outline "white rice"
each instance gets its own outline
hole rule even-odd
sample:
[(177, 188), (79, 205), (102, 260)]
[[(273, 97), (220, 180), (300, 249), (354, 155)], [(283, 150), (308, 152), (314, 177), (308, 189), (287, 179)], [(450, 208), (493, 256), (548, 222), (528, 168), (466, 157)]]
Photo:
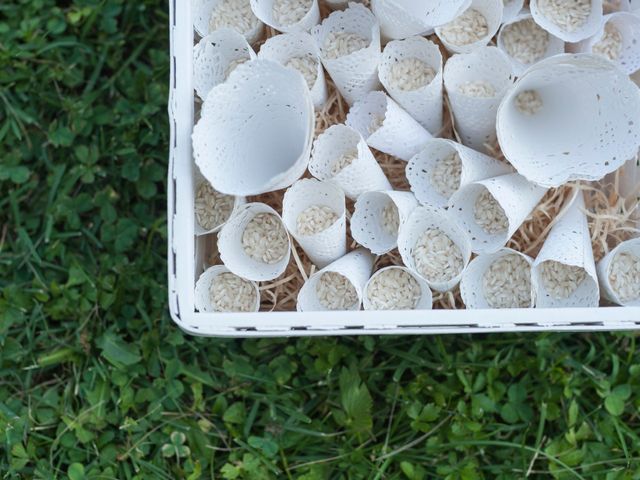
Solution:
[(460, 188), (462, 168), (462, 163), (458, 152), (454, 152), (444, 158), (437, 160), (434, 165), (430, 178), (430, 182), (434, 189), (441, 195), (447, 199)]
[(622, 303), (626, 303), (640, 299), (640, 257), (627, 252), (617, 253), (610, 265), (609, 274), (609, 280), (612, 289)]
[(470, 8), (449, 23), (440, 28), (440, 35), (447, 43), (459, 46), (468, 45), (483, 39), (489, 34), (487, 19), (476, 9)]
[(222, 28), (230, 28), (242, 34), (245, 34), (259, 27), (260, 23), (259, 19), (253, 14), (249, 0), (221, 0), (219, 4), (212, 11), (209, 22), (210, 32)]
[(618, 60), (622, 51), (622, 34), (614, 24), (609, 21), (605, 26), (605, 30), (601, 40), (594, 44), (592, 48), (593, 53), (604, 57), (612, 61)]
[(385, 119), (385, 115), (373, 114), (375, 115), (372, 115), (371, 121), (368, 127), (368, 134), (371, 135), (377, 131), (383, 124)]
[(254, 312), (257, 299), (255, 287), (253, 283), (243, 279), (230, 272), (225, 272), (213, 278), (209, 291), (210, 295), (211, 304), (215, 312)]
[(390, 268), (376, 275), (368, 285), (366, 294), (372, 308), (376, 310), (411, 310), (415, 309), (421, 297), (422, 293), (420, 286), (416, 279), (405, 270), (398, 268)]
[(282, 260), (285, 256), (289, 248), (289, 242), (287, 233), (281, 220), (273, 214), (267, 213), (260, 213), (254, 217), (246, 226), (242, 236), (242, 243), (245, 253), (250, 257), (258, 261), (268, 264), (275, 264)]
[(383, 209), (382, 214), (382, 225), (383, 229), (391, 235), (397, 235), (398, 233), (400, 222), (400, 218), (398, 209), (396, 205), (393, 201), (389, 201)]
[(318, 74), (318, 63), (312, 56), (300, 56), (298, 57), (294, 57), (287, 61), (285, 66), (295, 69), (301, 73), (305, 79), (308, 87), (311, 90), (315, 84)]
[(370, 43), (369, 40), (354, 33), (346, 32), (331, 32), (327, 37), (324, 43), (323, 50), (324, 58), (329, 59), (336, 59), (350, 54), (367, 47)]
[(400, 60), (394, 63), (390, 70), (390, 77), (389, 81), (391, 85), (403, 91), (414, 91), (430, 84), (434, 79), (436, 74), (435, 70), (424, 62), (413, 57)]
[(544, 104), (542, 98), (539, 93), (535, 90), (526, 90), (517, 95), (515, 99), (515, 105), (519, 112), (523, 114), (528, 116), (532, 116), (538, 113), (542, 108)]
[(332, 164), (331, 171), (331, 175), (334, 176), (341, 172), (344, 168), (350, 165), (358, 156), (357, 150), (351, 151), (346, 153), (341, 156)]
[(579, 29), (586, 23), (591, 12), (591, 0), (538, 0), (538, 8), (541, 14), (564, 31), (571, 33)]
[(508, 54), (513, 58), (523, 64), (527, 65), (535, 63), (544, 56), (548, 48), (550, 39), (549, 33), (541, 27), (531, 18), (528, 18), (512, 23), (504, 27), (501, 34), (501, 39)]
[(575, 292), (586, 277), (586, 271), (581, 267), (569, 265), (554, 261), (549, 260), (541, 263), (541, 277), (543, 286), (545, 290), (552, 298), (560, 300), (569, 298)]
[(501, 234), (507, 231), (509, 226), (508, 219), (503, 209), (492, 194), (485, 188), (483, 192), (478, 196), (474, 205), (474, 221), (487, 233), (493, 235)]
[(301, 21), (310, 10), (313, 4), (313, 0), (274, 0), (272, 10), (274, 20), (280, 25), (293, 25)]
[(235, 68), (249, 60), (248, 58), (242, 58), (242, 57), (234, 60), (230, 62), (226, 70), (225, 77), (228, 78)]
[(348, 278), (336, 272), (325, 272), (320, 277), (316, 285), (316, 294), (320, 303), (329, 310), (343, 310), (352, 309), (358, 302), (358, 296), (354, 286)]
[(300, 213), (297, 219), (297, 231), (299, 235), (307, 236), (319, 233), (327, 229), (331, 226), (338, 220), (338, 216), (330, 207), (318, 205), (313, 205)]
[(493, 98), (496, 94), (495, 88), (489, 82), (481, 81), (469, 81), (462, 84), (458, 86), (458, 92), (464, 95), (469, 97), (484, 98)]
[(485, 298), (488, 304), (493, 308), (526, 308), (531, 307), (531, 271), (529, 263), (522, 256), (515, 254), (508, 254), (495, 261), (485, 272), (483, 278), (483, 289)]
[(456, 277), (462, 272), (464, 264), (462, 254), (459, 247), (443, 232), (437, 228), (430, 228), (423, 233), (416, 243), (413, 250), (413, 256), (416, 268), (419, 273), (430, 282), (446, 282)]
[(208, 182), (204, 181), (199, 185), (196, 193), (195, 204), (195, 213), (198, 224), (205, 230), (211, 230), (221, 225), (227, 221), (232, 214), (235, 202), (235, 197), (217, 192)]

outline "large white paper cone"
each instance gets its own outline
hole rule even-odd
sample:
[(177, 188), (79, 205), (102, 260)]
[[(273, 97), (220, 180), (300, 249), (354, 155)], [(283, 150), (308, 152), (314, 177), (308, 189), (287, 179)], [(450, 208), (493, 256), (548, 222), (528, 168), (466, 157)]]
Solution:
[(396, 248), (399, 230), (400, 226), (407, 221), (411, 213), (419, 204), (412, 193), (399, 191), (364, 192), (356, 202), (350, 224), (352, 236), (357, 242), (367, 248), (376, 255), (382, 255)]
[(629, 12), (617, 12), (605, 16), (602, 26), (595, 35), (579, 43), (576, 51), (599, 55), (613, 62), (625, 73), (631, 74), (640, 69), (640, 16)]
[[(319, 56), (319, 52), (313, 37), (304, 32), (297, 32), (279, 35), (269, 38), (261, 47), (257, 57), (275, 61), (281, 64), (297, 70), (304, 76), (311, 93), (312, 100), (316, 109), (320, 109), (325, 105), (328, 95), (324, 72)], [(315, 63), (315, 71), (310, 67)]]
[(533, 260), (526, 255), (508, 248), (504, 248), (494, 253), (479, 255), (469, 264), (462, 277), (460, 284), (460, 290), (463, 302), (468, 309), (515, 308), (532, 308), (535, 304), (535, 294), (531, 284), (531, 267)]
[[(640, 289), (640, 237), (621, 243), (602, 259), (597, 266), (597, 271), (603, 295), (606, 299), (616, 304), (624, 306), (640, 306), (640, 295), (636, 295)], [(635, 258), (635, 264), (632, 262)]]
[(378, 19), (383, 42), (395, 39), (401, 39), (416, 35), (422, 35), (429, 31), (431, 27), (425, 24), (402, 7), (398, 5), (392, 0), (371, 0), (371, 10)]
[[(379, 86), (377, 71), (381, 53), (379, 24), (376, 18), (369, 9), (360, 4), (351, 2), (346, 10), (333, 12), (319, 25), (310, 30), (320, 50), (321, 60), (342, 96), (350, 105), (370, 91), (376, 90)], [(368, 46), (352, 53), (335, 58), (327, 58), (326, 42), (330, 35), (344, 33), (354, 34), (368, 41)]]
[(471, 4), (472, 0), (390, 0), (390, 3), (407, 12), (413, 17), (425, 25), (433, 27), (439, 26), (448, 23), (465, 11)]
[[(463, 187), (450, 197), (449, 208), (470, 238), (473, 253), (492, 253), (497, 251), (505, 245), (526, 219), (546, 193), (547, 189), (528, 182), (523, 176), (513, 173), (471, 183)], [(489, 232), (476, 222), (476, 211), (479, 211), (479, 218), (484, 218), (483, 213), (487, 215), (486, 209), (477, 204), (479, 197), (493, 199), (501, 208), (506, 219), (503, 229), (489, 227)], [(489, 195), (484, 193), (488, 191)]]
[[(443, 89), (442, 70), (443, 60), (438, 46), (425, 38), (418, 36), (390, 42), (384, 48), (379, 68), (379, 77), (382, 84), (391, 97), (428, 131), (434, 134), (438, 134), (442, 128), (443, 112)], [(433, 70), (435, 75), (429, 83), (414, 90), (408, 90), (406, 86), (401, 85), (398, 81), (407, 80), (416, 72), (407, 71), (402, 77), (394, 73), (399, 69), (403, 69), (405, 63), (416, 59)]]
[(640, 11), (640, 0), (629, 0), (629, 11), (636, 13), (639, 13)]
[(359, 132), (365, 139), (368, 145), (378, 150), (396, 157), (402, 160), (407, 161), (420, 150), (426, 142), (432, 138), (431, 134), (426, 130), (404, 110), (383, 92), (377, 91), (368, 94), (352, 106), (347, 116), (345, 124)]
[[(363, 192), (393, 189), (380, 166), (362, 137), (357, 131), (343, 124), (336, 124), (326, 130), (315, 140), (309, 170), (313, 176), (321, 180), (330, 180), (344, 190), (347, 197), (354, 200), (358, 198)], [(346, 166), (340, 167), (343, 162), (351, 161)]]
[[(198, 279), (195, 286), (194, 303), (197, 311), (207, 313), (220, 312), (224, 311), (217, 308), (213, 300), (211, 292), (212, 283), (222, 274), (229, 274), (233, 275), (227, 267), (223, 265), (215, 265), (204, 271)], [(250, 290), (255, 297), (255, 304), (247, 305), (249, 308), (241, 311), (251, 312), (255, 312), (259, 311), (260, 305), (260, 295), (257, 283), (239, 278), (235, 281), (239, 282), (242, 287), (240, 291), (236, 290), (227, 291), (231, 302), (235, 299), (237, 302), (241, 296), (248, 293), (246, 290)], [(248, 286), (244, 282), (249, 284)]]
[[(373, 267), (374, 257), (364, 249), (360, 248), (340, 258), (311, 276), (301, 289), (298, 295), (297, 302), (297, 310), (301, 312), (306, 311), (326, 311), (331, 309), (322, 303), (319, 297), (318, 286), (321, 281), (323, 274), (332, 272), (343, 276), (349, 281), (356, 294), (356, 301), (350, 306), (345, 305), (345, 309), (350, 310), (360, 310), (365, 285), (370, 278)], [(333, 296), (339, 295), (340, 292), (329, 292), (329, 302)]]
[(502, 162), (450, 140), (434, 138), (427, 142), (421, 151), (409, 160), (406, 169), (406, 175), (412, 191), (420, 203), (444, 208), (448, 203), (450, 196), (461, 188), (473, 182), (513, 172), (508, 164)]
[[(447, 91), (455, 123), (455, 128), (459, 135), (462, 143), (476, 150), (487, 152), (487, 147), (496, 141), (496, 113), (501, 101), (514, 79), (511, 62), (505, 54), (495, 47), (483, 47), (471, 53), (455, 55), (448, 60), (444, 69), (444, 84)], [(489, 96), (474, 96), (463, 93), (468, 86), (473, 84), (487, 85)]]
[(502, 20), (502, 24), (509, 22), (516, 17), (520, 13), (523, 8), (524, 4), (524, 0), (504, 0), (504, 6)]
[(313, 138), (315, 118), (313, 104), (305, 81), (300, 73), (271, 61), (259, 59), (243, 64), (234, 69), (227, 81), (211, 90), (203, 107), (201, 117), (194, 128), (192, 136), (195, 161), (202, 173), (217, 191), (229, 194), (248, 196), (280, 189), (290, 185), (302, 175), (307, 167)]
[(609, 61), (590, 54), (556, 56), (543, 60), (529, 69), (505, 96), (498, 110), (497, 129), (499, 143), (506, 158), (521, 174), (531, 181), (545, 186), (556, 187), (572, 180), (598, 180), (618, 168), (627, 160), (635, 155), (640, 145), (640, 92), (635, 84)]
[[(487, 45), (498, 31), (502, 20), (503, 12), (504, 8), (502, 0), (472, 0), (470, 7), (452, 21), (447, 24), (435, 28), (435, 33), (449, 52), (456, 53), (468, 53)], [(475, 40), (469, 36), (469, 32), (474, 32), (478, 30), (478, 26), (467, 16), (475, 13), (479, 13), (484, 19), (485, 34)]]
[[(427, 283), (419, 276), (406, 267), (398, 266), (389, 266), (379, 270), (372, 275), (364, 288), (363, 301), (364, 310), (431, 310), (433, 301), (432, 293)], [(398, 308), (399, 303), (402, 307)]]
[[(250, 0), (193, 0), (193, 19), (194, 29), (201, 38), (221, 28), (231, 28), (244, 36), (248, 43), (252, 44), (259, 40), (263, 33), (264, 29), (264, 25), (253, 13), (250, 6)], [(211, 17), (215, 10), (221, 14), (216, 21)]]
[(246, 203), (245, 197), (237, 196), (230, 196), (216, 192), (206, 179), (201, 175), (198, 169), (194, 169), (194, 173), (193, 178), (195, 187), (193, 192), (194, 196), (195, 235), (198, 236), (218, 232), (220, 229), (239, 208)]
[[(571, 11), (572, 6), (580, 11), (580, 2), (561, 0), (530, 0), (530, 7), (533, 17), (538, 24), (553, 35), (562, 39), (567, 42), (575, 43), (590, 37), (596, 33), (600, 27), (603, 16), (603, 9), (602, 0), (591, 0), (589, 9), (577, 13)], [(559, 14), (554, 14), (554, 12), (559, 12)]]
[(232, 70), (239, 64), (255, 58), (255, 53), (243, 35), (231, 29), (225, 28), (217, 30), (203, 38), (194, 48), (193, 57), (193, 82), (195, 91), (201, 99), (205, 100), (210, 90), (217, 85), (225, 81)]
[[(314, 264), (321, 268), (344, 255), (347, 251), (346, 238), (346, 210), (344, 193), (338, 186), (328, 182), (321, 182), (315, 179), (302, 179), (295, 183), (285, 192), (283, 200), (283, 219), (287, 228)], [(301, 235), (298, 231), (298, 218), (301, 213), (313, 206), (328, 207), (338, 218), (330, 227), (313, 235)]]
[(565, 49), (565, 42), (540, 27), (533, 19), (532, 15), (526, 10), (509, 21), (504, 23), (497, 36), (497, 47), (506, 54), (512, 62), (513, 72), (516, 76), (521, 75), (530, 66), (545, 58), (564, 53)]
[(589, 229), (585, 213), (583, 194), (580, 192), (567, 211), (556, 221), (533, 265), (533, 287), (536, 294), (537, 307), (598, 307), (600, 295)]
[[(232, 272), (241, 277), (255, 281), (267, 281), (279, 277), (286, 269), (290, 259), (291, 243), (285, 226), (280, 216), (274, 209), (263, 203), (250, 203), (241, 207), (222, 228), (218, 234), (218, 247), (222, 261)], [(262, 236), (259, 227), (255, 227), (251, 233), (246, 230), (251, 221), (257, 216), (262, 214), (272, 215), (276, 221), (276, 225), (270, 225), (271, 231), (265, 231)], [(253, 245), (254, 257), (245, 251), (245, 243), (250, 249)], [(261, 238), (261, 246), (256, 246), (259, 238)], [(254, 258), (261, 253), (263, 258)], [(266, 256), (270, 258), (265, 261)]]
[(281, 32), (285, 33), (307, 31), (320, 22), (320, 13), (318, 4), (318, 0), (251, 0), (251, 7), (255, 15), (263, 22)]
[[(398, 237), (398, 248), (404, 264), (427, 282), (431, 289), (441, 292), (449, 291), (457, 285), (471, 257), (471, 246), (466, 232), (460, 228), (452, 215), (444, 210), (426, 206), (420, 206), (415, 208), (407, 220), (401, 226)], [(452, 252), (456, 250), (453, 246), (445, 248), (440, 242), (430, 244), (431, 259), (435, 262), (428, 267), (438, 272), (438, 277), (429, 278), (420, 272), (420, 267), (413, 256), (424, 233), (434, 229), (439, 230), (447, 236), (450, 242), (457, 248), (459, 256), (455, 262)]]

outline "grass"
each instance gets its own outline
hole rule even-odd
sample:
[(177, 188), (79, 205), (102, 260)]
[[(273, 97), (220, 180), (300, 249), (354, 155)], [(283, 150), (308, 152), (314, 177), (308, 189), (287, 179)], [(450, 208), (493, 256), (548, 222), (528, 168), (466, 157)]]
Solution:
[(640, 359), (634, 334), (569, 334), (366, 338), (313, 338), (270, 340), (217, 340), (185, 337), (168, 318), (166, 299), (166, 250), (165, 181), (167, 162), (168, 24), (166, 3), (148, 0), (6, 0), (0, 4), (0, 416), (0, 476), (9, 479), (274, 479), (477, 479), (549, 478), (568, 479), (640, 479)]

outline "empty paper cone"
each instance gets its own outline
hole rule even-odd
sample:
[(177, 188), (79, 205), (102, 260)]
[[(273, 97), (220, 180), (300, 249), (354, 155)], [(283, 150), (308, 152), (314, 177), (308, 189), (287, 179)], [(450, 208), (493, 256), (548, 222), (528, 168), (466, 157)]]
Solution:
[(448, 51), (455, 53), (468, 53), (487, 45), (499, 29), (503, 14), (503, 0), (472, 0), (470, 7), (448, 23), (435, 28), (436, 34)]
[(420, 150), (427, 141), (432, 138), (431, 134), (426, 130), (404, 110), (383, 92), (377, 91), (368, 94), (352, 106), (349, 112), (345, 123), (359, 132), (365, 139), (368, 145), (376, 149), (394, 156), (402, 160), (407, 161)]
[(217, 85), (225, 81), (233, 69), (240, 64), (257, 57), (243, 35), (231, 29), (225, 28), (217, 30), (203, 38), (194, 48), (193, 57), (193, 82), (195, 91), (201, 99), (205, 100), (210, 90)]
[(321, 109), (327, 101), (327, 88), (323, 68), (320, 60), (317, 46), (313, 38), (308, 33), (298, 32), (278, 35), (270, 38), (261, 46), (258, 56), (265, 59), (272, 60), (299, 71), (303, 76), (311, 93), (312, 100), (316, 109)]
[(240, 207), (218, 233), (218, 247), (222, 261), (232, 272), (241, 277), (255, 281), (267, 281), (279, 277), (285, 270), (289, 262), (291, 246), (287, 230), (280, 216), (274, 209), (263, 203), (250, 203)]
[(238, 208), (247, 201), (244, 197), (228, 195), (217, 192), (204, 177), (200, 174), (198, 170), (194, 168), (194, 193), (195, 235), (199, 236), (217, 232), (229, 219)]
[(473, 182), (513, 172), (509, 165), (450, 140), (434, 138), (427, 142), (421, 151), (409, 160), (406, 169), (406, 175), (412, 191), (420, 203), (440, 207), (446, 207), (451, 196), (462, 187)]
[(382, 84), (393, 99), (428, 131), (435, 135), (439, 133), (442, 128), (443, 112), (443, 89), (442, 70), (443, 60), (438, 46), (432, 42), (422, 37), (411, 37), (404, 40), (398, 40), (390, 42), (384, 48), (379, 68), (379, 77)]
[(225, 28), (233, 29), (244, 36), (248, 43), (252, 44), (259, 40), (263, 33), (264, 25), (253, 13), (250, 4), (250, 0), (193, 0), (193, 20), (194, 28), (200, 37), (204, 37), (218, 29)]
[(640, 110), (640, 93), (637, 86), (626, 75), (605, 59), (589, 54), (565, 55), (545, 59), (531, 67), (505, 96), (498, 110), (497, 125), (498, 140), (506, 159), (523, 175), (531, 181), (544, 186), (555, 187), (572, 180), (598, 180), (618, 168), (627, 160), (635, 156), (640, 145), (640, 122), (637, 115)]
[(420, 277), (406, 267), (398, 266), (389, 266), (379, 270), (372, 275), (364, 288), (363, 305), (365, 310), (432, 310), (432, 293), (427, 283)]
[(313, 138), (315, 117), (313, 105), (308, 88), (301, 74), (271, 61), (258, 59), (240, 65), (232, 72), (227, 81), (211, 90), (204, 104), (200, 119), (194, 128), (192, 136), (195, 161), (204, 176), (216, 190), (229, 194), (246, 196), (259, 194), (283, 188), (290, 185), (302, 175), (307, 167)]
[(418, 204), (413, 194), (409, 192), (394, 191), (364, 192), (356, 202), (350, 224), (353, 239), (377, 255), (382, 255), (396, 248), (399, 230), (402, 224), (407, 221), (408, 217)]
[(342, 96), (350, 104), (363, 96), (379, 87), (377, 69), (381, 53), (379, 25), (375, 16), (363, 5), (351, 2), (346, 10), (333, 12), (321, 24), (314, 27), (311, 32), (320, 50), (321, 60)]
[(509, 22), (517, 16), (523, 8), (524, 4), (524, 0), (504, 0), (504, 6), (502, 20), (502, 24)]
[(217, 265), (209, 268), (203, 272), (196, 282), (194, 298), (195, 309), (203, 313), (258, 312), (260, 307), (260, 295), (257, 283), (242, 278), (230, 272), (228, 268), (222, 265)]
[(590, 234), (584, 208), (583, 194), (579, 192), (567, 211), (559, 218), (549, 234), (533, 265), (533, 286), (536, 293), (536, 307), (598, 307), (600, 296)]
[(453, 212), (470, 239), (472, 249), (474, 253), (493, 253), (505, 246), (508, 241), (518, 229), (543, 197), (547, 190), (528, 181), (522, 176), (516, 173), (496, 177), (471, 183), (461, 188), (451, 196), (449, 203), (449, 210)]
[(621, 243), (609, 253), (598, 263), (597, 270), (603, 296), (610, 301), (616, 304), (624, 306), (640, 306), (640, 238), (636, 238)]
[(422, 35), (429, 31), (431, 27), (424, 24), (416, 17), (399, 5), (393, 0), (371, 0), (371, 10), (379, 21), (381, 34), (383, 41), (406, 38), (415, 35)]
[(370, 253), (361, 248), (354, 251), (340, 258), (311, 276), (305, 283), (298, 294), (297, 303), (297, 311), (354, 310), (360, 310), (364, 288), (371, 275), (374, 259)]
[(457, 17), (471, 5), (471, 0), (391, 0), (391, 3), (407, 12), (414, 18), (423, 24), (432, 27), (443, 25), (451, 21)]
[(530, 308), (535, 306), (535, 296), (531, 282), (531, 268), (533, 260), (526, 255), (508, 248), (504, 248), (494, 253), (480, 255), (470, 262), (462, 277), (460, 284), (460, 290), (463, 302), (468, 309)]
[(344, 190), (347, 197), (354, 200), (364, 192), (382, 190), (388, 190), (392, 188), (383, 171), (361, 135), (355, 130), (342, 124), (338, 124), (330, 127), (315, 140), (309, 170), (313, 176), (321, 180), (330, 180)]
[(603, 9), (602, 0), (591, 0), (587, 6), (584, 2), (548, 0), (530, 0), (530, 7), (533, 17), (538, 24), (553, 35), (567, 42), (578, 42), (594, 35), (600, 27), (603, 16)]
[(471, 257), (471, 246), (466, 232), (460, 228), (451, 214), (444, 210), (425, 206), (419, 206), (413, 210), (406, 222), (401, 225), (398, 237), (398, 248), (404, 264), (427, 282), (431, 289), (441, 292), (449, 291), (457, 285)]
[(320, 22), (320, 13), (318, 4), (318, 0), (251, 0), (251, 8), (259, 20), (281, 32), (296, 32), (307, 31)]
[(321, 182), (315, 179), (302, 179), (295, 183), (285, 192), (283, 200), (283, 219), (288, 230), (315, 265), (321, 268), (343, 256), (347, 252), (346, 239), (346, 212), (344, 192), (336, 185), (329, 182)]

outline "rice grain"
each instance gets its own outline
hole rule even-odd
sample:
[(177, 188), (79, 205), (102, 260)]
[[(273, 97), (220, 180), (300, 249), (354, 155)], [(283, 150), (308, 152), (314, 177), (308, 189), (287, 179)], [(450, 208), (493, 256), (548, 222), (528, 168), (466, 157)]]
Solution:
[(460, 46), (468, 45), (479, 41), (488, 36), (488, 24), (486, 18), (476, 9), (470, 8), (449, 23), (440, 28), (440, 36), (449, 44)]
[(478, 197), (474, 205), (474, 218), (476, 223), (488, 234), (495, 235), (503, 233), (508, 230), (509, 222), (504, 210), (491, 193), (486, 188)]
[(463, 258), (460, 249), (444, 232), (437, 228), (430, 228), (423, 233), (414, 246), (413, 253), (416, 269), (420, 274), (430, 282), (447, 282), (458, 276), (462, 272), (463, 266)]
[(383, 209), (382, 214), (382, 226), (385, 231), (391, 235), (397, 236), (398, 232), (400, 223), (400, 218), (398, 209), (396, 205), (393, 201), (389, 201)]
[(627, 252), (617, 253), (610, 265), (609, 276), (609, 280), (612, 290), (618, 297), (622, 303), (628, 303), (640, 299), (640, 257)]
[(260, 23), (259, 19), (253, 14), (249, 0), (221, 0), (216, 7), (212, 10), (209, 22), (210, 32), (222, 28), (230, 28), (242, 34), (246, 34), (259, 27)]
[(229, 272), (219, 274), (213, 279), (209, 289), (211, 304), (215, 312), (253, 312), (257, 301), (255, 288), (253, 283), (243, 279), (234, 274)]
[(346, 153), (341, 156), (332, 164), (331, 171), (331, 175), (334, 176), (341, 172), (344, 168), (350, 165), (358, 156), (357, 150), (351, 151)]
[(422, 293), (420, 286), (416, 279), (408, 272), (399, 268), (390, 268), (376, 275), (368, 285), (366, 294), (372, 308), (376, 310), (411, 310), (415, 309), (421, 297)]
[(501, 39), (508, 54), (513, 58), (523, 64), (527, 65), (535, 63), (545, 55), (549, 45), (549, 33), (541, 27), (531, 18), (527, 18), (516, 22), (514, 22), (504, 27), (501, 34)]
[(272, 10), (274, 20), (280, 25), (293, 25), (301, 21), (310, 10), (313, 4), (313, 0), (274, 0)]
[(316, 294), (320, 303), (329, 310), (343, 310), (352, 309), (358, 302), (358, 296), (355, 288), (349, 279), (342, 275), (336, 272), (324, 272), (320, 277), (316, 285)]
[(274, 215), (269, 213), (261, 213), (253, 217), (253, 218), (247, 225), (242, 235), (242, 243), (245, 253), (250, 257), (258, 261), (268, 264), (274, 264), (280, 262), (285, 256), (289, 248), (289, 242), (287, 233), (281, 220)]
[(496, 94), (495, 89), (491, 83), (483, 81), (469, 81), (462, 84), (457, 88), (458, 92), (464, 95), (469, 97), (484, 98), (493, 98)]
[(490, 265), (483, 276), (483, 289), (485, 298), (488, 304), (493, 308), (527, 308), (532, 306), (531, 301), (531, 271), (529, 263), (522, 256), (515, 254), (509, 254), (502, 257)]
[(317, 234), (329, 228), (338, 220), (338, 216), (330, 207), (318, 205), (313, 205), (300, 213), (297, 219), (297, 231), (299, 235), (307, 236)]
[(327, 37), (324, 43), (323, 50), (324, 57), (327, 59), (336, 59), (345, 56), (367, 47), (371, 43), (366, 39), (354, 33), (346, 32), (331, 32)]
[(567, 265), (553, 260), (549, 260), (541, 263), (541, 275), (542, 283), (546, 292), (550, 294), (552, 298), (559, 300), (567, 299), (575, 292), (586, 277), (586, 271), (581, 267), (571, 265)]
[(564, 31), (571, 33), (576, 31), (586, 23), (591, 12), (591, 0), (538, 0), (538, 8), (541, 14)]
[(515, 105), (519, 112), (523, 114), (528, 116), (532, 116), (536, 114), (541, 110), (543, 106), (543, 102), (542, 98), (539, 93), (535, 90), (526, 90), (517, 95), (515, 99)]
[(390, 84), (403, 91), (414, 91), (430, 84), (435, 77), (436, 73), (433, 68), (428, 65), (424, 62), (414, 57), (400, 60), (394, 63), (390, 70)]
[(622, 34), (614, 24), (609, 21), (605, 26), (605, 31), (600, 41), (594, 44), (592, 48), (593, 53), (614, 61), (618, 60), (622, 51), (623, 42), (622, 41)]
[(286, 62), (285, 66), (293, 68), (302, 74), (306, 82), (309, 89), (311, 90), (315, 84), (318, 74), (318, 62), (313, 57), (307, 56), (299, 56), (292, 58)]
[(204, 230), (211, 230), (221, 225), (227, 221), (232, 214), (235, 202), (235, 197), (217, 192), (208, 182), (204, 181), (199, 186), (196, 195), (194, 208), (197, 222)]
[(435, 191), (447, 199), (460, 188), (462, 168), (462, 163), (458, 152), (454, 152), (449, 155), (436, 161), (430, 176), (430, 182)]

